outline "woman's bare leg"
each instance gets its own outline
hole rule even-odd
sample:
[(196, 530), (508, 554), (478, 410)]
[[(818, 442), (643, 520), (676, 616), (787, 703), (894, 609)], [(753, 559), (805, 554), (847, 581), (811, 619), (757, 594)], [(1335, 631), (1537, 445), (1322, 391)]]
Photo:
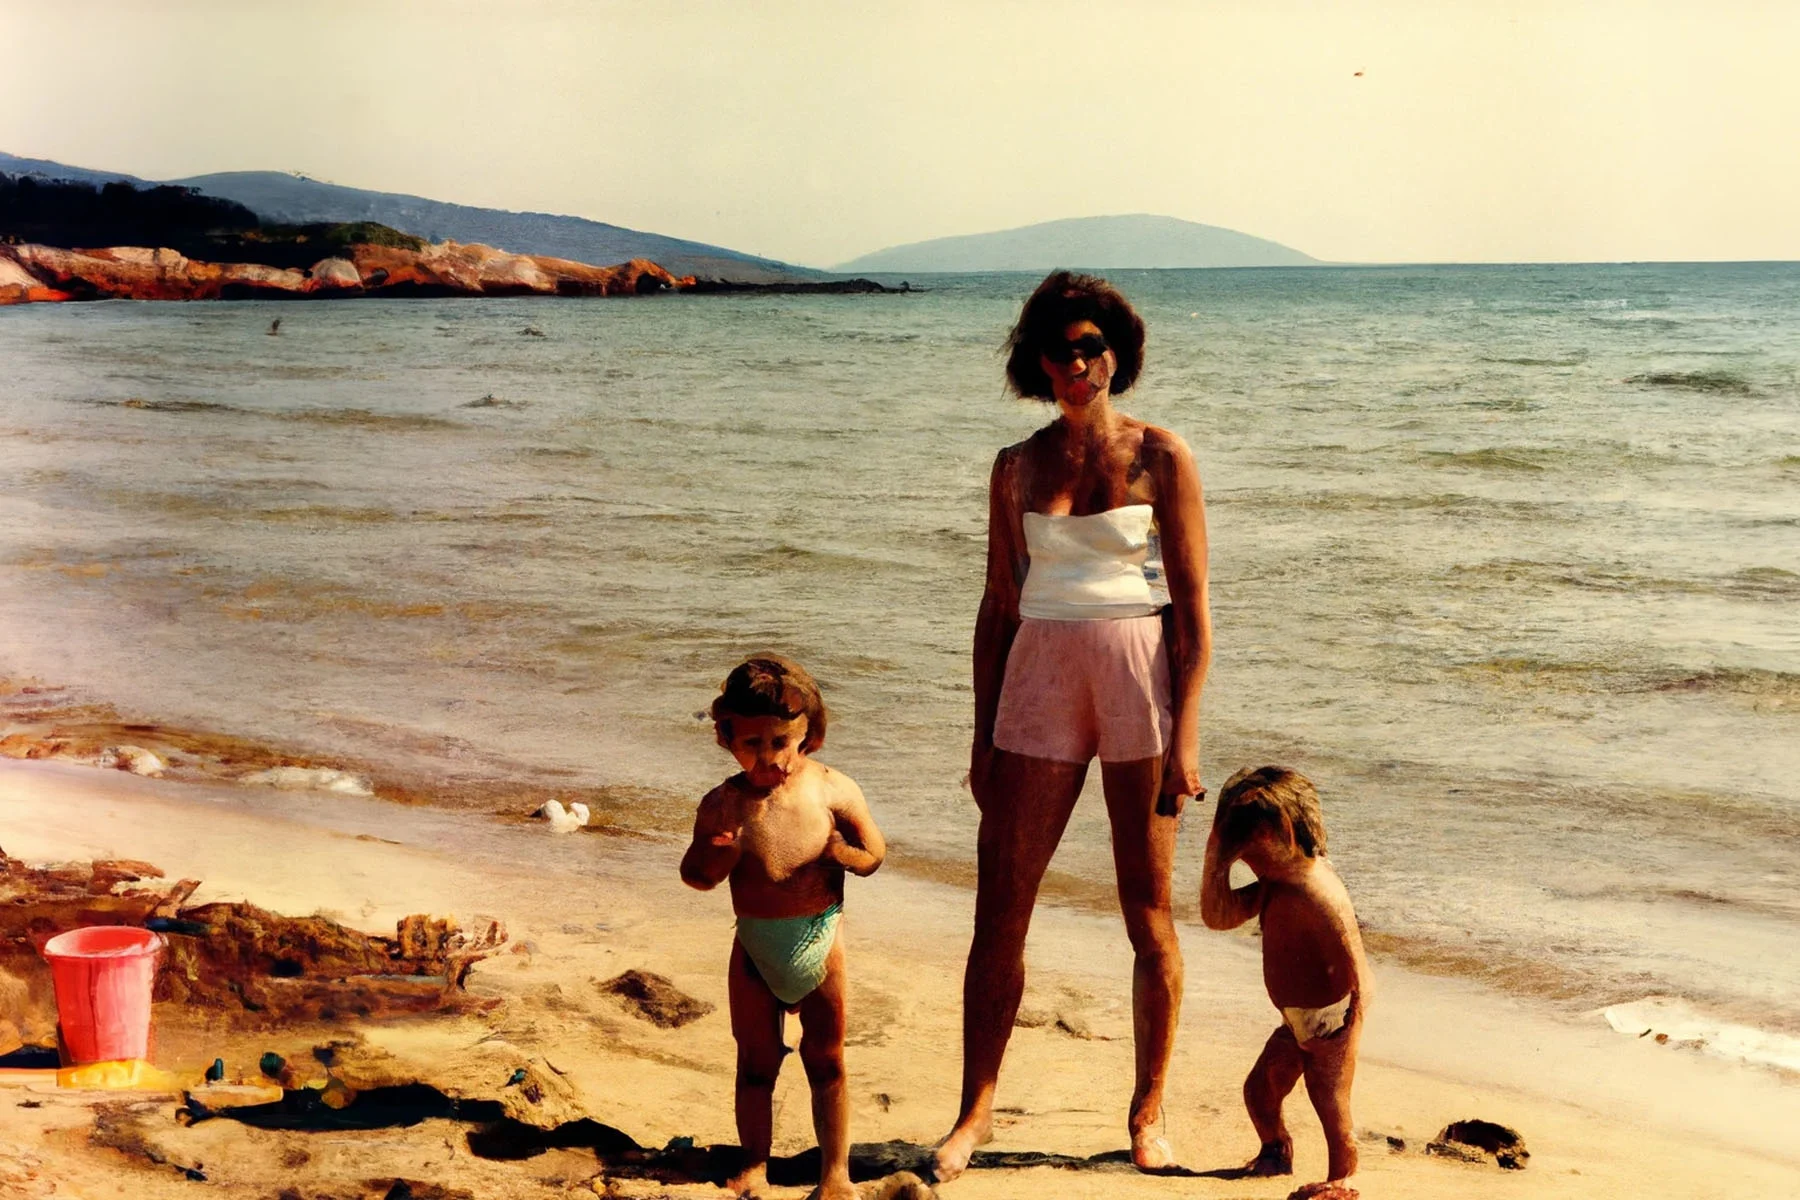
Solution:
[(978, 835), (978, 880), (974, 931), (965, 974), (963, 998), (963, 1077), (961, 1111), (955, 1126), (937, 1150), (935, 1169), (938, 1181), (953, 1179), (964, 1171), (974, 1150), (991, 1136), (994, 1093), (999, 1070), (1022, 996), (1024, 977), (1024, 946), (1039, 885), (1064, 831), (1085, 778), (1086, 765), (1034, 758), (997, 750)]
[(1157, 812), (1162, 768), (1161, 757), (1125, 762), (1102, 762), (1102, 779), (1111, 825), (1113, 850), (1122, 912), (1134, 953), (1133, 1000), (1136, 1079), (1128, 1121), (1135, 1163), (1143, 1170), (1174, 1166), (1173, 1152), (1155, 1130), (1162, 1117), (1163, 1093), (1178, 1020), (1183, 986), (1183, 965), (1172, 912), (1172, 877), (1178, 818)]

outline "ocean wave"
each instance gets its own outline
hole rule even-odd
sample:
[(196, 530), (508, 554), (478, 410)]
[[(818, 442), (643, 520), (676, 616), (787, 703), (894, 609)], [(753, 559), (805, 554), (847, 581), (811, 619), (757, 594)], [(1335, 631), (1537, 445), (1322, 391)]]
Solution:
[(1744, 568), (1723, 575), (1682, 577), (1655, 576), (1620, 564), (1518, 559), (1498, 559), (1476, 564), (1464, 564), (1451, 568), (1451, 577), (1486, 577), (1507, 583), (1526, 582), (1604, 592), (1722, 597), (1741, 600), (1800, 599), (1800, 575), (1782, 568), (1765, 566)]
[(264, 415), (275, 419), (330, 426), (412, 431), (463, 429), (468, 427), (446, 417), (421, 413), (380, 412), (362, 408), (304, 408), (272, 411)]
[(1698, 671), (1665, 671), (1653, 673), (1635, 690), (1653, 692), (1685, 692), (1724, 693), (1775, 701), (1783, 707), (1800, 701), (1800, 674), (1763, 668), (1710, 668)]
[(1722, 1059), (1800, 1074), (1800, 1037), (1731, 1022), (1703, 1012), (1684, 999), (1657, 995), (1630, 1002), (1606, 1006), (1596, 1014), (1618, 1033), (1676, 1048), (1698, 1051)]
[(245, 514), (261, 521), (307, 524), (379, 524), (405, 519), (402, 514), (384, 507), (317, 504), (303, 504), (243, 510)]
[(1591, 322), (1604, 325), (1643, 325), (1663, 329), (1675, 329), (1684, 324), (1684, 319), (1664, 312), (1644, 310), (1622, 310), (1615, 312), (1590, 312), (1585, 319)]
[(1489, 411), (1512, 412), (1530, 412), (1537, 411), (1544, 407), (1540, 402), (1522, 397), (1507, 397), (1505, 398), (1486, 398), (1467, 401), (1465, 407)]
[(921, 340), (922, 334), (915, 332), (895, 332), (871, 330), (836, 330), (824, 332), (818, 335), (822, 341), (847, 341), (861, 343), (888, 345), (899, 345), (915, 343)]
[(1668, 371), (1643, 373), (1626, 377), (1624, 382), (1651, 386), (1718, 394), (1748, 396), (1757, 394), (1755, 387), (1743, 376), (1731, 371), (1718, 370), (1714, 371)]
[(1476, 356), (1475, 361), (1492, 364), (1537, 367), (1571, 367), (1581, 365), (1587, 361), (1589, 356), (1585, 350), (1571, 355), (1562, 357), (1502, 356)]
[(1458, 493), (1410, 493), (1388, 494), (1357, 491), (1295, 491), (1265, 488), (1217, 489), (1207, 497), (1210, 506), (1242, 504), (1263, 508), (1340, 512), (1428, 512), (1456, 518), (1478, 519), (1488, 517), (1537, 522), (1569, 523), (1581, 519), (1581, 514), (1569, 505), (1552, 501), (1499, 499)]
[(131, 397), (121, 400), (98, 398), (88, 398), (83, 402), (94, 406), (123, 408), (141, 411), (178, 414), (201, 413), (227, 413), (249, 415), (257, 415), (254, 411), (226, 403), (183, 399), (148, 399), (137, 397)]
[(1544, 471), (1546, 467), (1539, 459), (1547, 457), (1549, 452), (1536, 449), (1492, 447), (1469, 451), (1425, 451), (1419, 457), (1432, 466), (1536, 472)]
[(81, 402), (96, 406), (181, 415), (188, 414), (229, 415), (326, 425), (342, 425), (380, 429), (443, 429), (466, 428), (457, 422), (439, 415), (417, 413), (385, 413), (363, 408), (329, 408), (259, 409), (221, 402), (175, 398), (153, 399), (131, 397), (126, 399), (88, 398)]
[(735, 551), (717, 560), (722, 573), (732, 575), (754, 575), (774, 571), (866, 572), (898, 565), (887, 559), (845, 551), (819, 549), (781, 542), (760, 549)]
[(1800, 705), (1800, 674), (1764, 668), (1713, 667), (1694, 670), (1670, 666), (1636, 667), (1609, 662), (1549, 659), (1530, 656), (1498, 656), (1465, 663), (1459, 669), (1465, 674), (1534, 687), (1549, 687), (1563, 690), (1623, 695), (1634, 694), (1702, 693), (1741, 697), (1783, 708)]

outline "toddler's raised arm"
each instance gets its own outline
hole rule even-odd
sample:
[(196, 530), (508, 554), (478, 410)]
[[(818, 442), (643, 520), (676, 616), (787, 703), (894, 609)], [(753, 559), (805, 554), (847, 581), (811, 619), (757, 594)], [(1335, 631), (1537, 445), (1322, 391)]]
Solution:
[(1214, 819), (1206, 847), (1200, 901), (1202, 918), (1207, 927), (1218, 930), (1232, 929), (1244, 923), (1260, 911), (1261, 885), (1256, 881), (1235, 890), (1230, 884), (1230, 867), (1240, 854), (1238, 846), (1225, 846), (1222, 831), (1226, 809), (1225, 799), (1222, 794), (1216, 805)]

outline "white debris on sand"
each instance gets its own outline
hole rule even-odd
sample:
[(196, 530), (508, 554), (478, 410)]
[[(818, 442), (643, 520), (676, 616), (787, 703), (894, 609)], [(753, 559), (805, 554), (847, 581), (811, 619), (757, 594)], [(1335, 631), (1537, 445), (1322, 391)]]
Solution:
[(128, 745), (109, 746), (101, 751), (96, 761), (98, 767), (121, 770), (147, 777), (159, 777), (167, 768), (167, 764), (155, 753), (145, 748)]
[(287, 790), (302, 790), (325, 791), (351, 795), (368, 796), (374, 795), (371, 783), (367, 778), (333, 768), (310, 768), (283, 766), (253, 772), (239, 777), (238, 782)]
[(558, 833), (571, 833), (588, 824), (590, 817), (589, 808), (582, 802), (572, 802), (566, 810), (560, 801), (552, 799), (545, 802), (536, 815), (543, 816), (549, 820), (552, 831)]

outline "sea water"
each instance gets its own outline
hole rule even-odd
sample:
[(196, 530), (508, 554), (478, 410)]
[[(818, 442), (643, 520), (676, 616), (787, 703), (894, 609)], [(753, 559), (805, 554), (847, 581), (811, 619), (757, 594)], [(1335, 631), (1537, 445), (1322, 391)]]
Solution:
[[(970, 636), (982, 581), (988, 472), (994, 452), (1052, 415), (1003, 391), (1000, 345), (1034, 278), (999, 275), (917, 278), (906, 295), (31, 306), (0, 312), (0, 671), (75, 686), (134, 715), (442, 771), (642, 786), (645, 806), (685, 804), (732, 768), (699, 715), (743, 654), (777, 648), (814, 670), (833, 710), (825, 758), (860, 780), (903, 865), (967, 879), (976, 817), (966, 791)], [(1202, 721), (1205, 782), (1264, 761), (1299, 766), (1320, 784), (1331, 846), (1378, 955), (1481, 981), (1589, 1021), (1681, 1006), (1685, 1029), (1740, 1030), (1714, 1048), (1764, 1062), (1788, 1061), (1800, 1014), (1800, 266), (1751, 264), (1122, 272), (1115, 277), (1149, 324), (1146, 371), (1122, 407), (1189, 440), (1206, 486), (1216, 647)], [(1104, 812), (1090, 796), (1054, 864), (1068, 896), (1104, 897), (1112, 876)], [(1176, 885), (1191, 906), (1208, 808), (1187, 817)]]

